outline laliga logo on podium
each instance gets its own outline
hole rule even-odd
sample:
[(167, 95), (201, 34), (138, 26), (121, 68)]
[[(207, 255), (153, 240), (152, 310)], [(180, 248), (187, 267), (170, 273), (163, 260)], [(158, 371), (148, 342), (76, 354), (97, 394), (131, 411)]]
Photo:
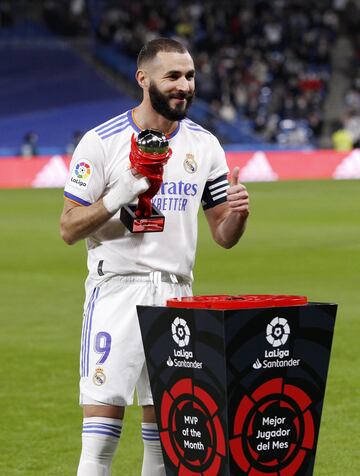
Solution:
[(165, 364), (169, 367), (178, 367), (198, 369), (202, 369), (204, 363), (195, 359), (192, 350), (186, 350), (185, 347), (189, 344), (190, 340), (190, 330), (185, 320), (179, 317), (176, 317), (171, 324), (171, 328), (172, 338), (179, 348), (173, 348), (173, 357), (169, 356)]
[(287, 341), (290, 334), (290, 328), (286, 319), (278, 317), (276, 317), (267, 325), (266, 334), (266, 338), (269, 343), (275, 348), (285, 344)]
[(184, 347), (188, 345), (190, 340), (190, 331), (188, 326), (185, 320), (181, 318), (177, 317), (176, 317), (173, 322), (171, 326), (171, 330), (173, 339), (179, 347)]
[(264, 360), (257, 359), (251, 366), (256, 370), (267, 368), (296, 367), (300, 365), (300, 359), (292, 358), (294, 357), (289, 358), (289, 349), (280, 349), (279, 347), (286, 343), (290, 334), (290, 327), (286, 319), (278, 317), (274, 317), (266, 328), (266, 341), (275, 349), (269, 350), (265, 350), (264, 355)]

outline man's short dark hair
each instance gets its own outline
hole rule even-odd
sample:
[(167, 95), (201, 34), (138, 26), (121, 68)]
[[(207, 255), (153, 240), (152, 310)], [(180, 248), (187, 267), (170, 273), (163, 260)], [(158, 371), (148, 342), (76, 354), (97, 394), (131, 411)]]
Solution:
[(140, 51), (137, 60), (137, 67), (140, 68), (143, 63), (150, 60), (154, 59), (158, 52), (168, 52), (187, 53), (188, 51), (186, 47), (182, 44), (176, 40), (169, 38), (159, 38), (152, 40), (145, 44)]

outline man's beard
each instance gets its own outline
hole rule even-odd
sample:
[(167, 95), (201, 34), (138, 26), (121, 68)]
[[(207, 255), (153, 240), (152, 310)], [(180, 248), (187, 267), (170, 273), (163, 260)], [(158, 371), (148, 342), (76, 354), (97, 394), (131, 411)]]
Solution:
[[(162, 94), (154, 83), (151, 83), (149, 89), (149, 95), (152, 106), (154, 110), (165, 118), (171, 121), (177, 121), (185, 118), (192, 102), (193, 97), (193, 93), (175, 93), (168, 95)], [(186, 99), (186, 105), (183, 109), (183, 104), (179, 103), (173, 109), (170, 105), (170, 100), (173, 98), (182, 99)]]

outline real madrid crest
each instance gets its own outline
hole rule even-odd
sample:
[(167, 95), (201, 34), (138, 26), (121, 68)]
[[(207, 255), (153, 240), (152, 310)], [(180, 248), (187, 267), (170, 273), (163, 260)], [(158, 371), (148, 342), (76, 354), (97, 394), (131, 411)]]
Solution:
[(100, 386), (104, 384), (106, 380), (106, 377), (102, 368), (100, 367), (99, 367), (95, 369), (95, 372), (93, 376), (93, 383), (98, 386)]
[(184, 167), (187, 172), (192, 174), (196, 172), (198, 167), (196, 162), (192, 153), (187, 153), (184, 162)]

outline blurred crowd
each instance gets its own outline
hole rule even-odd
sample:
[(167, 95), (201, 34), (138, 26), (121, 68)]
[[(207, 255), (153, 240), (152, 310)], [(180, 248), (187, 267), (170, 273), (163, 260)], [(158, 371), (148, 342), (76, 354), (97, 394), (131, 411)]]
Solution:
[(215, 0), (169, 0), (165, 2), (161, 0), (43, 0), (41, 4), (43, 17), (49, 28), (59, 34), (74, 36), (94, 34), (97, 41), (104, 45), (108, 45), (134, 58), (146, 41), (159, 36), (172, 36), (185, 43), (194, 57), (197, 71), (197, 96), (207, 102), (211, 110), (216, 116), (231, 124), (246, 119), (264, 140), (286, 146), (316, 144), (323, 131), (325, 99), (328, 93), (331, 76), (331, 53), (335, 42), (341, 32), (351, 36), (356, 52), (352, 85), (344, 99), (344, 116), (340, 118), (342, 123), (333, 125), (333, 131), (343, 130), (350, 131), (353, 145), (360, 144), (360, 34), (358, 30), (360, 19), (360, 0), (238, 0), (224, 0), (220, 3)]
[(266, 140), (290, 145), (294, 143), (301, 145), (319, 137), (323, 121), (322, 110), (330, 79), (330, 56), (332, 45), (336, 38), (339, 24), (339, 14), (332, 0), (320, 0), (316, 2), (276, 0), (250, 1), (223, 1), (220, 9), (217, 1), (204, 2), (197, 0), (178, 2), (174, 0), (167, 1), (136, 1), (110, 2), (97, 22), (96, 33), (99, 41), (112, 44), (130, 55), (135, 56), (144, 42), (156, 36), (175, 36), (187, 44), (195, 59), (197, 70), (197, 95), (208, 102), (211, 108), (224, 120), (230, 122), (236, 121), (240, 116), (250, 120), (255, 130)]
[(349, 150), (360, 147), (360, 34), (359, 30), (360, 20), (360, 2), (351, 2), (348, 6), (349, 10), (346, 19), (346, 26), (347, 34), (351, 41), (354, 52), (353, 60), (350, 66), (349, 75), (351, 79), (349, 88), (344, 97), (344, 104), (343, 113), (338, 122), (334, 124), (333, 143), (335, 148), (339, 150)]
[(57, 34), (64, 36), (80, 36), (88, 33), (89, 31), (88, 8), (87, 10), (86, 0), (43, 0), (43, 11), (44, 19), (48, 27)]

